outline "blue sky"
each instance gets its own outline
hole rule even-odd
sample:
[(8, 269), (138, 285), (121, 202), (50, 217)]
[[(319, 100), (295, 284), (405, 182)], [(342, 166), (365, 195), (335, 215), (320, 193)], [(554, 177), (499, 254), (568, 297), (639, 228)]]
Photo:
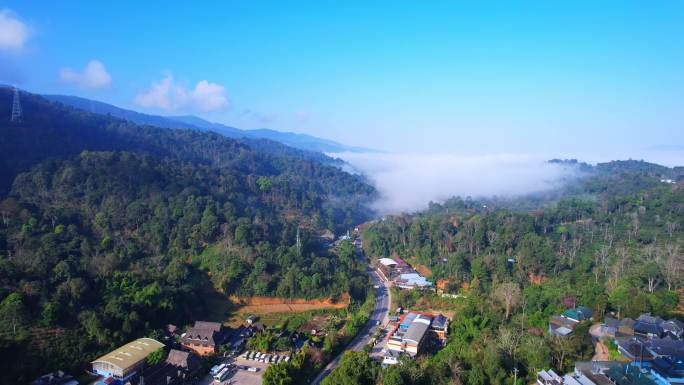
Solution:
[(396, 152), (431, 152), (469, 154), (519, 153), (601, 160), (612, 158), (643, 158), (674, 164), (684, 159), (684, 1), (576, 1), (426, 2), (238, 1), (206, 3), (196, 7), (188, 2), (49, 2), (24, 0), (0, 2), (0, 28), (13, 19), (26, 28), (15, 42), (0, 39), (0, 81), (11, 82), (34, 92), (72, 94), (94, 98), (132, 109), (159, 114), (195, 114), (241, 128), (270, 128), (311, 134), (347, 143)]

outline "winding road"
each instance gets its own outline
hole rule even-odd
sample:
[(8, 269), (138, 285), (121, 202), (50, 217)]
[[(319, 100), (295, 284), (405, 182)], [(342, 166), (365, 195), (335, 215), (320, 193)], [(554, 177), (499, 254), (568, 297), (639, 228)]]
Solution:
[[(375, 308), (369, 320), (362, 331), (357, 334), (357, 335), (339, 355), (334, 358), (312, 382), (311, 385), (319, 385), (323, 379), (339, 366), (343, 353), (348, 350), (361, 351), (370, 341), (372, 336), (379, 326), (377, 325), (386, 325), (389, 320), (389, 307), (391, 300), (391, 296), (389, 288), (389, 283), (384, 281), (372, 267), (368, 265), (366, 272), (370, 277), (373, 282), (374, 287), (379, 287), (376, 289), (376, 301)], [(365, 264), (366, 262), (360, 238), (354, 242), (358, 253)]]

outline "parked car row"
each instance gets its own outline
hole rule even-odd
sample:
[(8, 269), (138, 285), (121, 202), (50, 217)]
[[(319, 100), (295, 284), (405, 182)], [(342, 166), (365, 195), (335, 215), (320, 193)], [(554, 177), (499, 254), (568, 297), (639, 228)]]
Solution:
[(288, 362), (291, 358), (289, 356), (274, 354), (261, 353), (261, 352), (248, 351), (239, 356), (244, 359), (258, 361), (256, 362), (271, 363)]

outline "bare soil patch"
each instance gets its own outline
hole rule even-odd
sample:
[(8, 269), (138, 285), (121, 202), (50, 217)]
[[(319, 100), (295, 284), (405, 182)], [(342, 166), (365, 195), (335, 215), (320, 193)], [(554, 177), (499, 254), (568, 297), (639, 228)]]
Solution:
[(415, 264), (414, 267), (415, 270), (423, 276), (427, 278), (429, 278), (432, 276), (432, 272), (427, 266), (420, 264)]
[(337, 298), (329, 298), (308, 300), (306, 299), (292, 299), (273, 297), (231, 297), (229, 303), (231, 303), (234, 311), (228, 321), (231, 326), (235, 326), (243, 323), (245, 318), (249, 315), (257, 315), (264, 324), (269, 325), (278, 324), (290, 314), (325, 309), (343, 309), (350, 305), (351, 299), (349, 295), (345, 293)]

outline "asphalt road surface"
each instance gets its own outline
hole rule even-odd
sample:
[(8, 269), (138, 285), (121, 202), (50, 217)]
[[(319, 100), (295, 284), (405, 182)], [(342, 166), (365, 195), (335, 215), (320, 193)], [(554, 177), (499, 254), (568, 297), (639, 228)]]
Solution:
[[(376, 291), (376, 303), (375, 308), (371, 315), (370, 319), (363, 329), (350, 343), (345, 350), (361, 351), (369, 343), (374, 332), (388, 323), (390, 298), (389, 283), (383, 281), (376, 271), (369, 266), (365, 272), (370, 276), (374, 286), (380, 287)], [(311, 384), (317, 385), (338, 366), (344, 353), (344, 350), (328, 364), (325, 368), (314, 380)], [(365, 263), (365, 257), (361, 246), (361, 242), (358, 239), (355, 243), (359, 255)]]

